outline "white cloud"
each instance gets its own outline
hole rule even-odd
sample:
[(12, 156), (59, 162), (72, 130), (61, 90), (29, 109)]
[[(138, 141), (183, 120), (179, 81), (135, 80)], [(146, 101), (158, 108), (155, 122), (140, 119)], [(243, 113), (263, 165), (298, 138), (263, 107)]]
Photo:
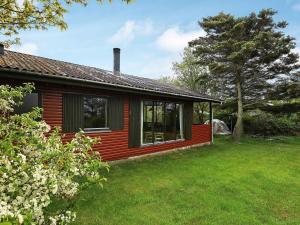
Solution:
[(138, 36), (143, 36), (150, 35), (153, 31), (153, 25), (152, 21), (148, 19), (149, 20), (140, 21), (136, 21), (130, 20), (126, 21), (124, 25), (111, 37), (109, 38), (109, 42), (115, 44), (128, 43), (132, 41)]
[(156, 79), (160, 78), (162, 76), (172, 76), (173, 73), (172, 68), (172, 63), (180, 60), (180, 55), (178, 54), (174, 54), (162, 55), (158, 54), (154, 51), (145, 51), (144, 54), (139, 55), (135, 58), (127, 59), (123, 59), (125, 60), (123, 68), (127, 73), (149, 78)]
[(13, 45), (12, 50), (15, 51), (23, 53), (36, 55), (38, 51), (38, 46), (34, 43), (26, 43), (19, 46), (14, 46)]
[(294, 10), (299, 11), (300, 11), (300, 3), (296, 4), (293, 6), (293, 8)]
[(171, 75), (172, 73), (172, 62), (173, 62), (172, 58), (166, 57), (167, 58), (163, 58), (153, 59), (149, 61), (147, 62), (149, 63), (143, 63), (140, 68), (140, 74), (156, 79), (160, 77), (161, 76)]
[(168, 29), (161, 34), (158, 38), (156, 42), (159, 47), (167, 51), (174, 52), (182, 52), (183, 48), (187, 46), (189, 41), (193, 40), (200, 36), (204, 36), (205, 32), (202, 30), (193, 31), (185, 32), (181, 31), (177, 26)]

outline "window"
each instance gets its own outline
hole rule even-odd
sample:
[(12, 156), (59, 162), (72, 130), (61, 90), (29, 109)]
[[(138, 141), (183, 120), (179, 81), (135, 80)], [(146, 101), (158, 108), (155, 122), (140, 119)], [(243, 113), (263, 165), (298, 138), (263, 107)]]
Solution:
[(176, 139), (182, 139), (184, 138), (183, 131), (183, 105), (181, 104), (176, 104)]
[(41, 105), (40, 97), (39, 93), (30, 93), (25, 96), (23, 100), (23, 104), (19, 106), (16, 107), (14, 111), (15, 114), (21, 114), (30, 112), (35, 107), (40, 107)]
[(153, 141), (153, 106), (153, 102), (151, 101), (146, 101), (144, 102), (143, 113), (143, 143), (152, 143)]
[(153, 120), (154, 132), (154, 142), (160, 142), (165, 141), (164, 128), (164, 103), (162, 102), (154, 102), (154, 116)]
[(171, 102), (149, 101), (143, 101), (142, 120), (142, 138), (143, 144), (147, 144), (175, 140), (179, 139), (183, 139), (183, 135), (182, 104)]
[(111, 131), (123, 130), (124, 126), (124, 98), (120, 96), (110, 96), (104, 98), (100, 96), (94, 96), (67, 94), (63, 94), (63, 132), (76, 132), (82, 129), (89, 132), (92, 131), (110, 130)]
[(195, 102), (193, 105), (193, 124), (204, 124), (208, 119), (209, 121), (209, 114), (210, 116), (209, 109), (209, 103), (205, 102)]
[(98, 97), (85, 97), (83, 98), (84, 112), (84, 129), (88, 130), (91, 129), (107, 128), (107, 99)]
[(176, 104), (174, 103), (165, 103), (165, 139), (166, 141), (171, 140), (176, 140)]

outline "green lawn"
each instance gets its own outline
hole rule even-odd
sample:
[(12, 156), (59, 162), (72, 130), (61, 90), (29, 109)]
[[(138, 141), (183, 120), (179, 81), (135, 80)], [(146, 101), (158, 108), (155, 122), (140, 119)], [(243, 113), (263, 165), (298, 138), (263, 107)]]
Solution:
[(245, 139), (241, 144), (234, 144), (229, 139), (217, 138), (214, 145), (134, 161), (130, 161), (112, 166), (108, 177), (108, 181), (103, 190), (92, 186), (81, 196), (75, 207), (78, 214), (77, 224), (84, 225), (88, 224), (101, 225), (153, 225), (168, 224), (172, 225), (199, 224), (233, 225), (238, 224), (244, 225), (265, 224), (300, 224), (300, 138), (285, 138), (273, 140), (261, 140)]

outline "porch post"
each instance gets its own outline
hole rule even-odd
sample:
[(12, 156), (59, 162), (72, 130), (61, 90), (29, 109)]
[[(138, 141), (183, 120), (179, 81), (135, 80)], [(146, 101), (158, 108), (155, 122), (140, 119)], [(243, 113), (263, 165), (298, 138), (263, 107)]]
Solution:
[(212, 102), (209, 102), (209, 109), (210, 115), (209, 113), (209, 118), (211, 129), (211, 142), (212, 144), (214, 140), (213, 139), (213, 115)]

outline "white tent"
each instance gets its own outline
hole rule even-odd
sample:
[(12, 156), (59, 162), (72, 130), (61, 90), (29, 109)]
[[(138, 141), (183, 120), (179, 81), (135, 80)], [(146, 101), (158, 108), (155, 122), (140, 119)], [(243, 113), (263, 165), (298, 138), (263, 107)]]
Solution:
[[(231, 133), (228, 127), (225, 122), (222, 121), (218, 119), (213, 119), (212, 124), (213, 122), (213, 134), (228, 135), (232, 134)], [(209, 121), (206, 121), (205, 124), (209, 124)]]

